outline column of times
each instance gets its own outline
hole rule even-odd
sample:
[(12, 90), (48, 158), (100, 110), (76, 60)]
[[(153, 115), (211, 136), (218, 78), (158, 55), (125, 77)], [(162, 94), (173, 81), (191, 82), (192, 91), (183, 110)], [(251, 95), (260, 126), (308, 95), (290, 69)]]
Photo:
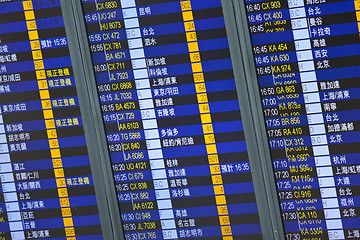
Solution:
[(261, 232), (242, 125), (220, 0), (202, 1), (146, 0), (104, 0), (82, 0), (96, 78), (120, 208), (126, 239), (182, 239), (187, 238), (212, 240), (219, 239), (262, 239)]

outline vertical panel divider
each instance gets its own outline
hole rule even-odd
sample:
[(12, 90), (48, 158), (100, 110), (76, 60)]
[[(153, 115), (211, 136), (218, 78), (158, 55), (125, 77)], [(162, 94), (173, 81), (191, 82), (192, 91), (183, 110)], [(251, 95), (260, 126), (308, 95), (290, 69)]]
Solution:
[(124, 239), (120, 211), (114, 186), (115, 186), (108, 149), (103, 121), (98, 96), (94, 72), (93, 70), (89, 45), (86, 31), (84, 18), (80, 0), (61, 0), (62, 8), (69, 45), (70, 53), (73, 65), (79, 100), (89, 155), (98, 205), (104, 240), (120, 240)]
[(278, 200), (269, 146), (266, 133), (265, 122), (263, 115), (253, 55), (245, 10), (244, 0), (222, 0), (226, 25), (228, 36), (232, 62), (233, 62), (235, 79), (239, 98), (241, 113), (243, 120), (245, 136), (247, 140), (248, 150), (255, 191), (263, 234), (263, 238), (267, 240), (280, 239), (285, 239), (281, 216), (280, 205)]

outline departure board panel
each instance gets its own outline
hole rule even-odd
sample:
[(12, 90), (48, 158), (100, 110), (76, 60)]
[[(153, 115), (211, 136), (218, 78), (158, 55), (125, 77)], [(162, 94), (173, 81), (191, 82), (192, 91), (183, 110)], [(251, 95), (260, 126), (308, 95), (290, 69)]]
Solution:
[(245, 2), (263, 108), (267, 129), (277, 187), (287, 239), (352, 239), (360, 237), (359, 217), (358, 215), (360, 203), (359, 154), (359, 79), (360, 75), (359, 66), (359, 42), (360, 1), (312, 0), (288, 0), (266, 1), (246, 0)]
[(45, 239), (102, 239), (100, 222), (87, 149), (83, 129), (73, 72), (68, 48), (68, 44), (59, 0), (45, 0), (15, 1), (0, 1), (0, 180), (0, 240)]
[(83, 0), (82, 2), (102, 112), (105, 126), (113, 173), (126, 240), (149, 239), (182, 239), (186, 238), (201, 239), (262, 239), (261, 230), (237, 96), (223, 14), (220, 0), (197, 0), (185, 1), (163, 0), (123, 0), (109, 1)]

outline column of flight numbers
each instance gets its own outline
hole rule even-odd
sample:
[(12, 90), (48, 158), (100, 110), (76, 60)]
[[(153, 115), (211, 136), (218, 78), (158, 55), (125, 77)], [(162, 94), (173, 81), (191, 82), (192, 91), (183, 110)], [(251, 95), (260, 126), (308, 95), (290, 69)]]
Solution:
[(76, 240), (75, 232), (68, 195), (68, 191), (66, 187), (66, 183), (59, 145), (54, 117), (50, 97), (50, 93), (48, 88), (46, 72), (45, 72), (43, 60), (36, 23), (36, 18), (33, 7), (32, 0), (28, 1), (23, 1), (24, 12), (27, 22), (28, 33), (31, 46), (35, 69), (38, 82), (39, 92), (48, 139), (54, 171), (61, 210), (65, 234), (68, 240)]
[[(287, 41), (280, 38), (274, 38), (274, 40), (258, 38), (262, 40), (255, 43), (260, 45), (253, 46), (261, 90), (263, 108), (266, 121), (267, 129), (273, 160), (275, 174), (277, 181), (278, 191), (290, 190), (295, 183), (289, 184), (289, 180), (295, 177), (296, 173), (292, 173), (289, 168), (290, 160), (292, 158), (291, 151), (288, 154), (286, 139), (282, 137), (291, 136), (293, 131), (292, 125), (296, 122), (300, 123), (300, 118), (296, 116), (292, 117), (285, 117), (289, 115), (288, 105), (289, 99), (293, 100), (294, 108), (298, 109), (300, 105), (297, 101), (299, 95), (295, 93), (297, 80), (294, 79), (296, 73), (286, 73), (293, 68), (288, 63), (290, 59), (289, 50), (292, 50), (293, 46), (292, 42), (277, 42), (277, 40)], [(267, 1), (258, 3), (248, 4), (246, 7), (249, 14), (248, 18), (250, 25), (250, 31), (252, 35), (267, 32), (271, 33), (276, 32), (284, 32), (287, 30), (291, 30), (291, 26), (286, 18), (286, 13), (287, 1)], [(284, 201), (292, 198), (292, 191), (288, 192), (279, 192), (280, 200)], [(287, 39), (291, 40), (291, 33), (287, 35)], [(261, 65), (267, 65), (272, 64), (264, 67)], [(291, 115), (296, 114), (293, 111)], [(302, 129), (297, 130), (302, 132)], [(285, 194), (288, 197), (284, 198)]]
[(151, 168), (151, 175), (153, 183), (157, 206), (160, 219), (160, 226), (162, 230), (163, 239), (177, 239), (177, 235), (169, 188), (167, 178), (159, 136), (158, 128), (151, 90), (143, 45), (135, 1), (122, 0), (121, 3), (129, 49), (134, 78), (137, 91), (136, 91), (139, 104), (140, 112), (149, 161)]
[(180, 1), (181, 7), (188, 46), (191, 64), (197, 97), (203, 131), (208, 159), (214, 191), (217, 208), (218, 210), (219, 220), (221, 227), (222, 239), (227, 240), (233, 239), (229, 216), (221, 173), (219, 162), (219, 158), (217, 154), (216, 142), (213, 129), (209, 104), (208, 103), (208, 99), (203, 71), (201, 61), (195, 26), (191, 4), (191, 1)]
[[(131, 91), (134, 87), (133, 81), (130, 80), (130, 73), (127, 66), (125, 69), (125, 62), (120, 62), (126, 55), (129, 60), (128, 51), (125, 51), (126, 41), (126, 35), (124, 34), (111, 37), (108, 31), (111, 24), (115, 33), (124, 32), (124, 21), (121, 21), (121, 10), (120, 2), (116, 1), (98, 1), (96, 0), (89, 3), (83, 0), (83, 6), (86, 10), (90, 8), (88, 15), (85, 16), (91, 46), (92, 56), (96, 78), (105, 126), (106, 128), (107, 140), (111, 156), (111, 160), (118, 198), (120, 205), (126, 239), (137, 238), (139, 233), (130, 233), (142, 226), (132, 222), (135, 220), (133, 211), (141, 211), (143, 206), (148, 206), (139, 204), (139, 189), (146, 191), (148, 187), (147, 182), (142, 181), (144, 174), (137, 171), (137, 181), (130, 183), (128, 179), (130, 176), (134, 176), (134, 172), (147, 167), (142, 162), (131, 162), (134, 160), (143, 160), (144, 156), (143, 152), (138, 151), (130, 153), (132, 146), (139, 146), (139, 142), (128, 143), (137, 139), (140, 128), (140, 125), (135, 117), (135, 105), (133, 92)], [(116, 72), (115, 62), (118, 62), (122, 72)], [(92, 22), (94, 29), (89, 27), (88, 22)], [(104, 36), (109, 36), (106, 42)], [(150, 194), (142, 194), (142, 196), (147, 196)], [(110, 70), (110, 66), (115, 69)]]

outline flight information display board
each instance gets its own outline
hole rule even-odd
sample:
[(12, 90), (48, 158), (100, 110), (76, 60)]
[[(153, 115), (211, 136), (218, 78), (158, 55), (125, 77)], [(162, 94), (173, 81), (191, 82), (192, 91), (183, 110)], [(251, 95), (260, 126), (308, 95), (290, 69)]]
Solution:
[(221, 0), (193, 0), (189, 1), (159, 0), (146, 1), (142, 0), (82, 0), (83, 7), (92, 55), (93, 63), (106, 132), (112, 167), (126, 240), (145, 239), (181, 239), (185, 238), (204, 239), (262, 239), (258, 213), (236, 90), (221, 4)]
[(269, 1), (247, 0), (245, 2), (262, 101), (277, 187), (287, 239), (349, 239), (360, 238), (359, 216), (360, 196), (359, 177), (360, 169), (359, 160), (359, 92), (359, 42), (360, 1), (319, 0), (281, 0)]
[(100, 221), (84, 134), (75, 84), (61, 9), (59, 0), (31, 0), (27, 1), (0, 1), (0, 180), (0, 239), (20, 240), (25, 239), (102, 239)]

